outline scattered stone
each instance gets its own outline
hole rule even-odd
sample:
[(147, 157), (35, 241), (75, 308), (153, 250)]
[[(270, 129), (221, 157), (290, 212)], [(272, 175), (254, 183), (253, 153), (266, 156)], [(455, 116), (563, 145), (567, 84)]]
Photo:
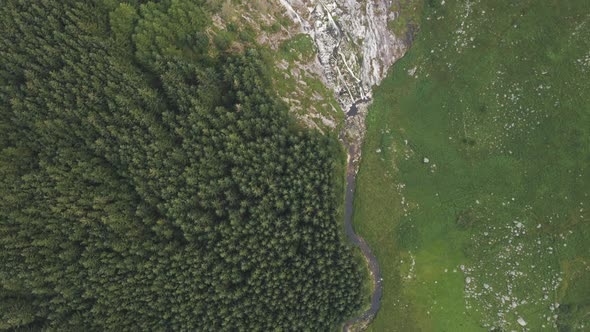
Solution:
[(526, 321), (521, 317), (520, 316), (517, 320), (517, 321), (519, 324), (519, 325), (523, 326), (523, 327), (527, 325)]
[(317, 65), (321, 68), (319, 73), (325, 85), (333, 91), (337, 100), (346, 111), (358, 101), (362, 100), (366, 101), (371, 99), (373, 86), (378, 85), (383, 80), (392, 64), (404, 54), (407, 48), (405, 38), (396, 36), (391, 33), (387, 23), (394, 18), (389, 16), (390, 1), (386, 0), (371, 1), (361, 5), (357, 1), (347, 0), (339, 0), (327, 2), (318, 0), (278, 0), (285, 9), (287, 14), (303, 33), (307, 34), (314, 40), (317, 51)]
[(426, 164), (428, 164), (430, 160), (428, 159), (430, 158), (424, 157), (423, 162)]

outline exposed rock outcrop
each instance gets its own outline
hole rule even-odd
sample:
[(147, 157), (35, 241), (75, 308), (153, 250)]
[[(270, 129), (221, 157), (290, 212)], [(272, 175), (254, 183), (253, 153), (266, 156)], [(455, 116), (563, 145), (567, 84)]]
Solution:
[(280, 0), (289, 15), (295, 22), (300, 24), (301, 30), (311, 36), (316, 42), (318, 53), (318, 58), (324, 71), (326, 82), (335, 92), (344, 109), (349, 110), (351, 106), (357, 102), (370, 99), (373, 85), (379, 84), (386, 74), (388, 69), (407, 49), (404, 40), (393, 35), (388, 28), (388, 21), (395, 19), (395, 13), (390, 10), (391, 1), (383, 0), (368, 0), (364, 1), (346, 0), (323, 1), (319, 0)]
[(336, 98), (348, 115), (346, 125), (348, 138), (360, 143), (364, 130), (364, 121), (368, 103), (372, 97), (372, 88), (382, 81), (391, 65), (405, 53), (407, 46), (403, 38), (394, 36), (388, 28), (388, 22), (396, 18), (396, 13), (391, 10), (392, 1), (388, 0), (279, 0), (293, 21), (299, 24), (301, 31), (310, 35), (316, 43), (319, 63), (322, 70), (320, 74), (328, 87), (334, 91)]

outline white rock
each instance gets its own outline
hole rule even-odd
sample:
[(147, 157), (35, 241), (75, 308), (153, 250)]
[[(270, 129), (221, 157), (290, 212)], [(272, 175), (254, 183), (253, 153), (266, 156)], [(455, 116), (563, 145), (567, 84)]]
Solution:
[(389, 0), (378, 0), (362, 2), (355, 0), (336, 0), (332, 1), (312, 0), (278, 0), (286, 10), (287, 15), (295, 22), (299, 24), (301, 32), (308, 34), (315, 42), (317, 50), (317, 64), (321, 69), (320, 75), (327, 87), (333, 90), (338, 101), (344, 110), (348, 110), (355, 102), (372, 98), (371, 90), (373, 86), (378, 85), (388, 72), (389, 67), (404, 54), (407, 48), (404, 36), (394, 36), (388, 26), (388, 22), (394, 18), (390, 13), (389, 9), (391, 4)]
[(466, 277), (465, 282), (468, 284), (470, 284), (472, 280), (471, 277)]
[(525, 326), (527, 325), (526, 321), (521, 317), (520, 316), (517, 320), (518, 324), (524, 327)]
[(423, 161), (425, 164), (429, 163), (429, 159), (426, 157), (424, 157)]

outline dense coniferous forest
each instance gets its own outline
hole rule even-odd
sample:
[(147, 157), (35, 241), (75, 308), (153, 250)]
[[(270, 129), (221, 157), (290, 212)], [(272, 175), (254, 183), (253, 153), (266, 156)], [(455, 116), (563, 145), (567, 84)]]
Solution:
[(269, 66), (255, 49), (229, 53), (215, 46), (209, 31), (212, 7), (204, 1), (192, 0), (139, 1), (5, 0), (0, 11), (0, 329), (99, 330), (161, 331), (166, 330), (220, 331), (227, 330), (329, 330), (360, 306), (360, 273), (340, 235), (340, 224), (335, 215), (340, 193), (334, 191), (334, 169), (338, 146), (335, 140), (304, 129), (290, 119), (286, 106), (275, 97), (266, 71)]

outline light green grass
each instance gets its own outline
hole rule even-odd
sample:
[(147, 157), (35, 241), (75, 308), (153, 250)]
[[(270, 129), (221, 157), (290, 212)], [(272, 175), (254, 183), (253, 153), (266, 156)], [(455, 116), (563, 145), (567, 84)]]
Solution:
[(316, 48), (315, 44), (313, 40), (309, 35), (302, 33), (296, 35), (291, 38), (284, 41), (279, 45), (279, 50), (281, 57), (290, 62), (292, 62), (296, 60), (306, 62), (310, 61), (316, 53)]
[[(367, 119), (368, 128), (355, 199), (355, 228), (370, 244), (379, 260), (383, 274), (384, 294), (381, 310), (370, 329), (374, 331), (485, 331), (494, 328), (521, 331), (517, 318), (526, 319), (528, 331), (590, 330), (590, 176), (590, 7), (586, 1), (502, 1), (429, 1), (424, 6), (421, 29), (415, 44), (406, 57), (396, 64), (389, 76), (375, 92), (375, 99)], [(559, 308), (551, 309), (551, 303), (560, 303)]]
[(425, 1), (423, 0), (399, 0), (394, 2), (390, 10), (396, 14), (397, 18), (388, 22), (388, 28), (397, 36), (405, 37), (406, 38), (411, 36), (418, 27), (420, 19), (420, 14)]
[[(272, 78), (275, 90), (281, 98), (287, 99), (293, 113), (300, 117), (305, 117), (312, 121), (323, 133), (339, 133), (344, 123), (344, 114), (334, 96), (333, 92), (324, 85), (317, 74), (304, 70), (305, 64), (309, 64), (317, 54), (314, 42), (307, 34), (297, 34), (281, 43), (275, 52), (268, 47), (263, 48), (270, 61), (276, 62), (287, 67), (281, 70), (277, 67), (272, 69)], [(324, 123), (323, 119), (333, 122), (330, 124)]]

